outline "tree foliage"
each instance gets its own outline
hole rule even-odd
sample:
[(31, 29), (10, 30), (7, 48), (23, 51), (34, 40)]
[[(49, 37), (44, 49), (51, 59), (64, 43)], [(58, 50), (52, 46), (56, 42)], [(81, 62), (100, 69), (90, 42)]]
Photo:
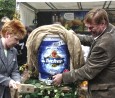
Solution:
[(0, 0), (0, 19), (5, 16), (10, 17), (8, 18), (12, 19), (15, 12), (16, 2), (16, 0)]

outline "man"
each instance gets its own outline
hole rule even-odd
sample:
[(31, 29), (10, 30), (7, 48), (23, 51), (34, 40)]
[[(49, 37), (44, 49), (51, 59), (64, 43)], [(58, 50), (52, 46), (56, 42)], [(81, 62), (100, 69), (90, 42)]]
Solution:
[(20, 83), (20, 75), (18, 70), (17, 57), (17, 52), (15, 48), (12, 47), (15, 46), (18, 42), (19, 44), (19, 40), (20, 40), (26, 35), (26, 31), (24, 25), (18, 20), (12, 20), (10, 21), (5, 23), (2, 28), (1, 32), (0, 47), (0, 98), (11, 98), (10, 89), (9, 89), (10, 87), (14, 89), (17, 89), (17, 83)]
[[(86, 62), (84, 66), (78, 69), (68, 72), (60, 74), (53, 76), (53, 82), (56, 86), (57, 85), (61, 84), (61, 82), (66, 83), (64, 84), (86, 80), (90, 81), (89, 82), (88, 90), (89, 94), (89, 98), (114, 98), (115, 96), (115, 52), (115, 26), (109, 23), (109, 21), (107, 13), (104, 9), (96, 8), (95, 8), (93, 9), (87, 13), (84, 19), (85, 26), (87, 27), (89, 32), (91, 32), (93, 39), (92, 39), (91, 35), (90, 37), (86, 36), (78, 36), (80, 39), (82, 44), (83, 43), (89, 43), (89, 44), (86, 45), (90, 45), (91, 42), (92, 43), (90, 51)], [(94, 42), (93, 40), (94, 38)]]
[[(19, 42), (15, 47), (17, 49), (18, 53), (17, 57), (18, 63), (19, 66), (23, 66), (22, 65), (27, 63), (27, 53), (26, 42), (29, 35), (32, 31), (33, 29), (31, 27), (27, 26), (25, 27), (27, 32), (27, 33), (25, 37), (21, 40)], [(22, 60), (22, 58), (23, 58), (23, 59)]]

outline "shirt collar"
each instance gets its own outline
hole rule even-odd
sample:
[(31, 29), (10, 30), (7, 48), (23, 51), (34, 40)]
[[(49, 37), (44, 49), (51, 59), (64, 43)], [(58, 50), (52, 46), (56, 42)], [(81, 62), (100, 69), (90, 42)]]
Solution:
[(104, 32), (106, 28), (105, 27), (103, 31), (99, 36), (95, 37), (94, 36), (94, 40), (97, 40)]

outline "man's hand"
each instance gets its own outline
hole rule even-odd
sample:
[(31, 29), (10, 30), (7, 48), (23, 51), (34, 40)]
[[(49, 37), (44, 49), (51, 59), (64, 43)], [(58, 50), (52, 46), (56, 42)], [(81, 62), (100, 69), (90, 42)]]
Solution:
[(17, 84), (19, 84), (19, 82), (15, 82), (14, 80), (10, 80), (9, 85), (9, 87), (14, 89), (18, 89)]
[(59, 86), (62, 82), (62, 74), (56, 74), (58, 75), (54, 75), (53, 78), (53, 84), (57, 86)]

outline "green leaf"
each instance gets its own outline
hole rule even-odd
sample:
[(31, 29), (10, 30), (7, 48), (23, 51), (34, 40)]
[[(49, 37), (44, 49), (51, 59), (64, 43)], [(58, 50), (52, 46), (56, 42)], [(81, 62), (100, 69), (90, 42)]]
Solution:
[(31, 98), (30, 95), (26, 95), (25, 98)]
[(49, 96), (45, 96), (44, 98), (49, 98)]

